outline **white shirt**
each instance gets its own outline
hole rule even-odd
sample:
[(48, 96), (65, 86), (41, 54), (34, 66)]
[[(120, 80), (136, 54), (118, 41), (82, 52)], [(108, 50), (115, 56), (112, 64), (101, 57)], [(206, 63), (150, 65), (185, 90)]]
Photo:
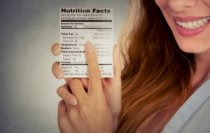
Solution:
[(192, 94), (189, 98), (178, 110), (172, 118), (165, 127), (162, 132), (163, 133), (210, 133), (210, 79), (207, 81)]

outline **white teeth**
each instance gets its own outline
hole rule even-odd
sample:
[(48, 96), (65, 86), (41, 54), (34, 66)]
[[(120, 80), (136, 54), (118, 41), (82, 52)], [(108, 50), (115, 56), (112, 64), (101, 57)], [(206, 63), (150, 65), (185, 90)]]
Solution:
[(199, 28), (208, 23), (209, 19), (210, 21), (210, 16), (205, 18), (204, 18), (194, 21), (185, 22), (181, 21), (176, 21), (177, 25), (178, 25), (183, 28), (192, 30), (193, 29)]

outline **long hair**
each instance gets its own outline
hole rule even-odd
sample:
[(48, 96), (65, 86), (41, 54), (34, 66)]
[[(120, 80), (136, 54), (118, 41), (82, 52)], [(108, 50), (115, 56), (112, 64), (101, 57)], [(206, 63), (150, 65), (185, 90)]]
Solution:
[(118, 127), (116, 133), (132, 133), (136, 132), (151, 133), (161, 132), (164, 127), (177, 110), (186, 100), (192, 93), (190, 84), (192, 72), (195, 68), (194, 58), (193, 54), (185, 53), (180, 50), (174, 38), (172, 33), (165, 20), (160, 10), (154, 0), (129, 0), (129, 10), (127, 23), (121, 36), (119, 41), (122, 51), (124, 59), (124, 68), (122, 72), (122, 109), (120, 114)]

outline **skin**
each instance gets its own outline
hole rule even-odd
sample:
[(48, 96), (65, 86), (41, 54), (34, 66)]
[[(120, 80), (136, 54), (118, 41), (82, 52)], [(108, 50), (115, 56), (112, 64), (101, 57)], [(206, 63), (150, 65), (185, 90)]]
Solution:
[[(85, 53), (88, 65), (89, 73), (89, 78), (73, 78), (75, 79), (68, 78), (64, 79), (67, 83), (57, 88), (57, 93), (63, 100), (59, 102), (58, 109), (58, 120), (59, 128), (61, 133), (67, 133), (71, 132), (78, 133), (108, 133), (114, 131), (117, 125), (117, 120), (119, 112), (121, 108), (121, 67), (119, 58), (119, 49), (115, 46), (113, 51), (114, 69), (114, 78), (108, 78), (102, 79), (100, 76), (100, 72), (96, 55), (96, 51), (93, 45), (88, 41), (85, 46)], [(57, 79), (63, 79), (63, 72), (59, 64), (59, 62), (55, 62), (52, 66), (52, 71), (54, 75)], [(58, 43), (57, 43), (52, 46), (51, 50), (54, 55), (58, 55), (61, 53), (61, 49)], [(68, 90), (70, 89), (72, 93)]]
[[(61, 133), (67, 133), (71, 132), (78, 133), (98, 133), (109, 133), (113, 132), (117, 124), (117, 119), (121, 106), (121, 82), (120, 78), (121, 68), (119, 60), (119, 53), (116, 47), (114, 50), (114, 78), (110, 79), (101, 79), (99, 69), (97, 63), (97, 59), (94, 47), (89, 43), (86, 46), (85, 51), (88, 64), (88, 68), (91, 74), (88, 79), (81, 78), (77, 79), (65, 79), (66, 83), (62, 86), (58, 88), (57, 92), (59, 96), (63, 99), (59, 104), (58, 109), (58, 122)], [(210, 26), (208, 26), (203, 32), (193, 36), (186, 36), (180, 35), (177, 31), (175, 27), (174, 16), (183, 17), (187, 17), (210, 16), (210, 0), (155, 0), (156, 4), (162, 11), (163, 15), (172, 31), (180, 49), (186, 52), (195, 54), (196, 64), (196, 69), (192, 75), (192, 79), (191, 83), (194, 88), (198, 88), (203, 82), (210, 78), (210, 42), (209, 44)], [(52, 67), (52, 71), (56, 78), (63, 79), (63, 72), (58, 62), (55, 62)], [(52, 53), (55, 55), (59, 55), (61, 50), (58, 43), (52, 46)], [(86, 87), (89, 91), (85, 92)], [(69, 88), (70, 89), (72, 93), (69, 92)]]
[(210, 33), (210, 23), (205, 29), (205, 30), (200, 33), (196, 35), (188, 36), (181, 35), (176, 29), (176, 24), (174, 20), (175, 17), (179, 17), (185, 19), (191, 17), (203, 17), (210, 16), (210, 0), (155, 0), (155, 1), (157, 5), (161, 10), (164, 17), (172, 31), (173, 34), (181, 50), (188, 53), (193, 53), (195, 54), (196, 64), (196, 69), (194, 73), (193, 74), (191, 83), (194, 89), (198, 88), (203, 82), (210, 78), (210, 41), (209, 37)]

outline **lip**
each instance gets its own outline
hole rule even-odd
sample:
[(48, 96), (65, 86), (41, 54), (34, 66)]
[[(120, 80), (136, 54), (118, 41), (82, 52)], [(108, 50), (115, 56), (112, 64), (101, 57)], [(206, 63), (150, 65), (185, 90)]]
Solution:
[(210, 21), (204, 25), (198, 28), (194, 29), (188, 29), (181, 27), (178, 25), (177, 25), (176, 21), (188, 22), (192, 21), (196, 21), (202, 19), (202, 18), (206, 18), (207, 16), (205, 17), (174, 17), (174, 19), (175, 27), (178, 33), (183, 36), (193, 36), (197, 35), (201, 33), (207, 28), (210, 23)]
[(174, 19), (176, 21), (184, 21), (182, 22), (194, 21), (208, 17), (209, 16), (197, 17), (181, 17), (175, 16)]

